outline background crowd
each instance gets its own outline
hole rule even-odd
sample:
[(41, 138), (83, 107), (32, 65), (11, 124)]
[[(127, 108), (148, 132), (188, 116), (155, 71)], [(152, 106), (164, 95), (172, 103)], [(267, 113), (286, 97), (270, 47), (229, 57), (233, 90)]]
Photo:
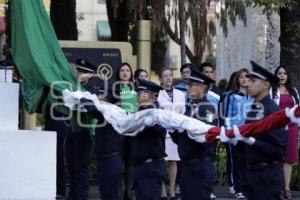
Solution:
[[(130, 137), (118, 135), (109, 124), (96, 129), (94, 135), (90, 135), (87, 129), (82, 129), (81, 133), (75, 133), (71, 130), (70, 121), (54, 121), (49, 114), (45, 114), (45, 129), (57, 131), (57, 198), (78, 199), (88, 199), (91, 155), (94, 148), (97, 167), (98, 184), (102, 199), (143, 199), (141, 193), (159, 193), (159, 199), (177, 199), (186, 194), (181, 193), (180, 183), (185, 183), (185, 178), (189, 176), (185, 171), (186, 159), (185, 154), (187, 150), (177, 144), (184, 146), (174, 134), (166, 132), (159, 126), (145, 132), (159, 132), (157, 138)], [(98, 87), (92, 91), (102, 100), (119, 105), (128, 113), (133, 113), (141, 110), (155, 107), (194, 117), (195, 105), (208, 102), (202, 107), (198, 105), (196, 113), (203, 109), (204, 114), (202, 121), (218, 126), (224, 126), (229, 129), (234, 125), (239, 126), (245, 124), (248, 114), (255, 99), (249, 95), (247, 89), (250, 81), (249, 72), (245, 67), (231, 74), (229, 81), (223, 79), (216, 86), (216, 67), (210, 63), (205, 62), (198, 66), (188, 63), (181, 66), (180, 70), (182, 79), (174, 84), (172, 69), (167, 67), (160, 70), (157, 75), (160, 84), (156, 85), (152, 82), (148, 82), (148, 72), (143, 69), (137, 69), (134, 73), (129, 63), (122, 63), (116, 73), (116, 85), (113, 90), (118, 95), (112, 95), (111, 88), (103, 99), (104, 87)], [(244, 155), (245, 147), (244, 143), (232, 144), (222, 144), (218, 141), (206, 146), (201, 146), (201, 151), (208, 153), (201, 155), (201, 158), (210, 157), (213, 163), (216, 157), (216, 150), (220, 145), (224, 145), (226, 149), (228, 192), (238, 199), (245, 199), (246, 163)], [(290, 108), (299, 103), (299, 97), (297, 89), (291, 85), (288, 73), (285, 67), (280, 66), (275, 71), (274, 75), (278, 78), (279, 82), (273, 82), (269, 90), (271, 99), (278, 105), (280, 109)], [(281, 198), (291, 199), (290, 184), (293, 164), (298, 162), (298, 125), (290, 123), (285, 129), (289, 133), (284, 158), (281, 160), (284, 178)], [(138, 173), (141, 160), (149, 162), (159, 161), (161, 166), (157, 169), (166, 168), (166, 172), (160, 170), (156, 171), (161, 175), (157, 182), (142, 182), (148, 179), (142, 173)], [(81, 60), (77, 62), (76, 71), (78, 79), (87, 89), (92, 90), (89, 81), (95, 71), (92, 65)], [(104, 120), (102, 116), (94, 112), (94, 117), (98, 120), (97, 124), (102, 124)], [(66, 170), (69, 176), (69, 185), (68, 192), (66, 192)], [(153, 190), (143, 188), (143, 184), (150, 184)], [(201, 79), (203, 88), (193, 88), (200, 84), (197, 79)], [(209, 198), (216, 198), (211, 188)], [(215, 171), (212, 164), (207, 171)], [(144, 147), (157, 149), (151, 152)], [(142, 159), (147, 153), (151, 155)], [(210, 178), (214, 180), (214, 172)], [(143, 83), (145, 88), (139, 88)], [(92, 108), (86, 107), (92, 113)], [(191, 199), (187, 196), (182, 198)], [(151, 139), (153, 143), (151, 148)]]

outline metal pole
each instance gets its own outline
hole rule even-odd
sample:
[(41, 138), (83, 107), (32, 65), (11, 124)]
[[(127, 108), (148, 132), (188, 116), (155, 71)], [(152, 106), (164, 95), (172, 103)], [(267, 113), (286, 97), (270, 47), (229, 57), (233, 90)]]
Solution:
[(147, 70), (149, 75), (150, 75), (151, 67), (151, 20), (139, 20), (138, 23), (138, 63), (137, 68), (141, 68)]
[(26, 130), (32, 130), (35, 126), (36, 128), (36, 114), (30, 114), (23, 109), (23, 129)]

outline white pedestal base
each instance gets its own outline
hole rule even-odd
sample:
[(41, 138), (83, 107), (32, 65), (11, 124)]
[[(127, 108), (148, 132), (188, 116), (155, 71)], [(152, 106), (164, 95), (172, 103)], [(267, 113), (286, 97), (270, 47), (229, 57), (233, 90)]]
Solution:
[(0, 83), (0, 89), (1, 93), (0, 98), (0, 129), (3, 130), (18, 130), (18, 118), (19, 110), (18, 112), (19, 104), (19, 84), (17, 83)]
[(0, 130), (0, 200), (8, 200), (6, 199), (15, 200), (19, 199), (26, 200), (51, 200), (55, 199), (56, 191), (56, 132), (36, 131), (28, 131), (24, 130), (8, 131)]

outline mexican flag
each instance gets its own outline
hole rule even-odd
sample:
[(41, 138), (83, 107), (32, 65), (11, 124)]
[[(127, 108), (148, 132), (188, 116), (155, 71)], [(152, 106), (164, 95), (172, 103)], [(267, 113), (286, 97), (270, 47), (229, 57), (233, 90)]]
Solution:
[[(22, 77), (21, 87), (24, 98), (24, 105), (27, 112), (32, 113), (37, 112), (37, 107), (41, 102), (43, 95), (43, 91), (46, 87), (50, 89), (46, 100), (50, 101), (51, 103), (60, 101), (59, 97), (64, 89), (68, 89), (73, 91), (81, 89), (77, 82), (75, 75), (63, 53), (57, 39), (56, 35), (52, 26), (48, 15), (46, 11), (42, 0), (11, 0), (11, 53), (16, 66)], [(52, 90), (54, 95), (50, 95)]]
[[(23, 96), (25, 110), (30, 113), (34, 113), (37, 112), (39, 106), (51, 105), (55, 105), (55, 109), (67, 114), (71, 111), (65, 107), (62, 100), (62, 91), (66, 89), (73, 91), (82, 91), (84, 90), (78, 82), (74, 72), (63, 53), (42, 0), (10, 0), (11, 6), (11, 53), (16, 66), (22, 78), (21, 84), (21, 88)], [(74, 112), (71, 120), (73, 131), (80, 130), (77, 121), (78, 113)], [(81, 115), (81, 119), (87, 124), (93, 123), (93, 120), (86, 114)]]

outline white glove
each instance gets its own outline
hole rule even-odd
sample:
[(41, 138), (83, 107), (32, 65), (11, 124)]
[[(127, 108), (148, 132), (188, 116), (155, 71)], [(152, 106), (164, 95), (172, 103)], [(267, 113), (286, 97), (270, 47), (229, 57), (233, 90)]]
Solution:
[(221, 126), (220, 136), (219, 134), (216, 138), (218, 139), (223, 143), (229, 143), (235, 145), (237, 144), (238, 140), (235, 138), (231, 138), (227, 137), (226, 133), (225, 128), (224, 126)]
[(193, 140), (199, 143), (205, 143), (206, 141), (205, 134), (197, 135), (196, 136), (188, 132), (187, 133), (188, 137)]
[(154, 121), (153, 120), (151, 117), (146, 117), (144, 120), (144, 124), (148, 127), (152, 127), (154, 125)]
[(294, 107), (290, 108), (285, 108), (285, 113), (287, 117), (292, 121), (290, 122), (297, 123), (295, 124), (300, 125), (300, 117), (296, 117), (295, 115), (295, 111), (298, 106), (296, 104)]
[(235, 136), (235, 138), (239, 141), (241, 141), (249, 145), (253, 145), (255, 142), (256, 141), (254, 137), (245, 137), (241, 135), (239, 130), (237, 126), (235, 124), (233, 127), (233, 132)]

